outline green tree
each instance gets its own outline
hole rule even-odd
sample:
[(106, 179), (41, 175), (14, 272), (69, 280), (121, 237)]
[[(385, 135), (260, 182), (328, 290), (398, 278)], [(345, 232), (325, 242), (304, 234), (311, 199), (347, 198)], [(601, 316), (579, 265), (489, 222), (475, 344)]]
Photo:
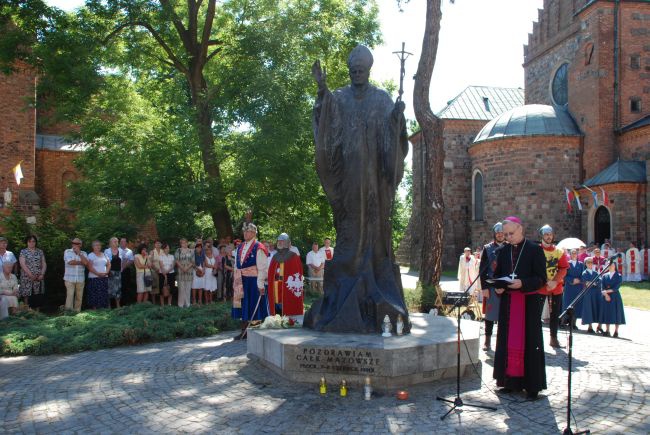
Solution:
[[(91, 151), (80, 162), (85, 174), (96, 182), (94, 187), (86, 182), (75, 190), (84, 205), (79, 219), (102, 228), (104, 218), (121, 216), (124, 222), (154, 211), (159, 222), (189, 222), (187, 232), (210, 217), (219, 236), (232, 234), (233, 217), (250, 208), (274, 231), (302, 218), (304, 225), (323, 226), (331, 221), (314, 171), (309, 115), (315, 91), (309, 75), (311, 61), (319, 57), (327, 64), (332, 84), (344, 84), (347, 73), (345, 62), (347, 54), (358, 42), (372, 46), (379, 41), (376, 4), (370, 0), (290, 0), (286, 1), (216, 0), (105, 1), (87, 0), (86, 7), (67, 15), (36, 0), (14, 1), (7, 7), (21, 34), (15, 37), (31, 49), (2, 57), (6, 60), (19, 55), (39, 65), (47, 83), (51, 83), (54, 104), (65, 106), (69, 115), (83, 127), (81, 134)], [(304, 237), (322, 237), (324, 230), (306, 230)], [(22, 9), (42, 8), (34, 18)], [(169, 171), (158, 169), (161, 164), (169, 164)], [(129, 109), (122, 113), (115, 109), (120, 106)], [(108, 180), (109, 172), (120, 180)], [(93, 215), (91, 207), (102, 211)]]
[[(110, 23), (114, 28), (103, 40), (122, 44), (124, 55), (116, 66), (129, 69), (136, 74), (146, 74), (152, 68), (180, 75), (183, 80), (177, 80), (187, 97), (187, 114), (197, 140), (203, 169), (204, 200), (201, 209), (212, 217), (217, 233), (222, 236), (232, 234), (232, 228), (229, 195), (236, 183), (226, 184), (222, 172), (228, 156), (223, 146), (252, 143), (254, 148), (247, 156), (275, 151), (276, 161), (285, 157), (292, 147), (303, 134), (296, 126), (302, 126), (308, 85), (308, 62), (319, 55), (324, 55), (333, 61), (334, 70), (342, 71), (345, 51), (358, 42), (374, 43), (377, 38), (376, 11), (365, 0), (349, 4), (343, 1), (289, 1), (285, 2), (234, 0), (217, 4), (216, 0), (186, 2), (161, 0), (159, 5), (149, 1), (127, 1), (87, 2), (87, 8), (93, 16)], [(244, 125), (251, 129), (248, 141), (232, 130)], [(250, 172), (236, 163), (236, 169), (250, 177)], [(298, 160), (301, 156), (290, 155), (288, 160)]]

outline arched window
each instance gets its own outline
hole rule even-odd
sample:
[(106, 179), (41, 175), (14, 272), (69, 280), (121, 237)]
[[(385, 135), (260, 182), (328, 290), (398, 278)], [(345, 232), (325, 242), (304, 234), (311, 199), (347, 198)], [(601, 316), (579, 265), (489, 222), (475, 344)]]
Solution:
[(481, 171), (476, 171), (474, 174), (472, 184), (473, 218), (474, 221), (484, 221), (484, 209), (483, 186), (483, 177)]
[(551, 85), (551, 95), (554, 103), (559, 106), (565, 106), (568, 102), (568, 63), (563, 63), (555, 72)]

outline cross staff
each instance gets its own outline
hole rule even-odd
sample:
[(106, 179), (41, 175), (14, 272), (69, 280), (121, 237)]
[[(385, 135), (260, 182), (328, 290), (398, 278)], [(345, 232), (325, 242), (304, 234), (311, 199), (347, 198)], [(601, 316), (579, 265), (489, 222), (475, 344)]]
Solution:
[(402, 47), (401, 51), (392, 52), (396, 54), (400, 61), (400, 83), (397, 100), (398, 102), (402, 100), (402, 96), (404, 92), (403, 89), (403, 81), (405, 74), (405, 60), (413, 53), (405, 52), (405, 42), (402, 42)]

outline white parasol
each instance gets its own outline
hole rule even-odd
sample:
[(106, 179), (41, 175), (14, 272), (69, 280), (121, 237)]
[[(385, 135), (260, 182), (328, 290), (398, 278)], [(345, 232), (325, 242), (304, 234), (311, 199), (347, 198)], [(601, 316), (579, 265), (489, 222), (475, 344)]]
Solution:
[(587, 246), (584, 242), (577, 238), (566, 238), (562, 240), (556, 246), (565, 250), (576, 249), (580, 248), (582, 246)]

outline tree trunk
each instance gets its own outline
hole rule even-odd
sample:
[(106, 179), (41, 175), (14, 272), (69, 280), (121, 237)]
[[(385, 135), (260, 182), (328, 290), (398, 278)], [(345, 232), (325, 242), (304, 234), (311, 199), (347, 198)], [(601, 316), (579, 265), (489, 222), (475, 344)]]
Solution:
[(214, 138), (212, 127), (213, 120), (212, 113), (212, 107), (206, 98), (207, 92), (207, 86), (201, 75), (200, 78), (189, 81), (192, 91), (192, 105), (194, 106), (197, 125), (197, 130), (201, 155), (209, 186), (209, 192), (208, 201), (204, 208), (212, 217), (218, 238), (233, 236), (233, 231), (230, 214), (227, 205), (225, 192), (215, 151)]
[(444, 206), (442, 190), (444, 163), (444, 148), (442, 122), (432, 111), (429, 103), (430, 85), (432, 74), (436, 59), (439, 37), (441, 15), (441, 0), (427, 0), (426, 22), (421, 54), (416, 75), (414, 87), (414, 112), (421, 129), (424, 164), (422, 202), (422, 233), (423, 239), (419, 280), (422, 285), (438, 285), (440, 280), (443, 236), (443, 218)]

